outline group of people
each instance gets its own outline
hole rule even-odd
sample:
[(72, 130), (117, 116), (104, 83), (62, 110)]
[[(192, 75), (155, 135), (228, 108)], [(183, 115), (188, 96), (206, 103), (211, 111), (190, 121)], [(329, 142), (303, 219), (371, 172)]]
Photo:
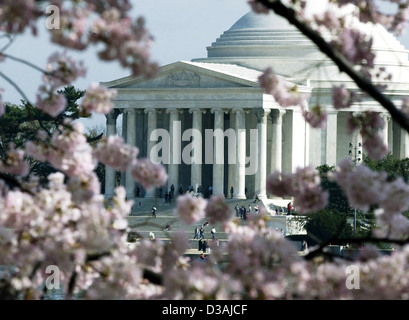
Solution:
[[(185, 191), (182, 186), (180, 186), (178, 191), (178, 195), (182, 195), (186, 193), (190, 193), (197, 197), (198, 195), (202, 193), (202, 187), (199, 185), (195, 190), (193, 186), (188, 186)], [(165, 193), (164, 197), (165, 199), (165, 203), (172, 203), (172, 199), (176, 198), (175, 197), (175, 188), (173, 184), (172, 184), (169, 191)]]
[[(208, 240), (205, 239), (205, 227), (209, 224), (207, 220), (206, 221), (206, 222), (199, 227), (200, 226), (195, 226), (194, 233), (194, 238), (192, 239), (198, 239), (198, 249), (199, 251), (208, 252), (209, 248), (209, 245)], [(210, 231), (211, 235), (211, 240), (213, 241), (217, 241), (216, 236), (216, 229), (213, 225)]]
[[(204, 239), (205, 237), (204, 232), (205, 228), (208, 224), (208, 223), (207, 219), (206, 222), (202, 225), (200, 226), (200, 230), (198, 226), (195, 227), (194, 232), (194, 238), (192, 239)], [(214, 239), (215, 239), (216, 231), (215, 227), (213, 226), (211, 230), (211, 238)]]
[[(290, 201), (287, 205), (287, 212), (286, 214), (289, 215), (291, 214), (293, 207), (292, 209), (292, 205)], [(285, 214), (285, 213), (283, 208), (282, 210), (281, 208), (281, 211), (280, 211), (278, 206), (276, 206), (275, 209), (275, 214), (277, 215), (281, 214)], [(283, 213), (280, 213), (281, 212)]]
[[(244, 220), (247, 220), (248, 215), (252, 214), (253, 210), (252, 206), (250, 205), (249, 204), (247, 210), (246, 208), (243, 204), (240, 208), (238, 204), (236, 204), (235, 209), (236, 213), (236, 217), (239, 217)], [(259, 208), (257, 204), (255, 207), (254, 205), (254, 213), (257, 214), (259, 213)]]

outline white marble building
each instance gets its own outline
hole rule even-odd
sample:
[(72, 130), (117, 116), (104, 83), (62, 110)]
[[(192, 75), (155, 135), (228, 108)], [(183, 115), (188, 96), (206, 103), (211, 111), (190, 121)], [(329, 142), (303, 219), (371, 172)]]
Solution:
[[(103, 84), (118, 91), (114, 111), (107, 116), (107, 135), (116, 134), (117, 117), (122, 113), (122, 133), (127, 143), (138, 146), (141, 156), (150, 156), (152, 161), (165, 163), (169, 176), (168, 185), (163, 188), (163, 193), (173, 184), (175, 188), (200, 185), (205, 189), (212, 185), (214, 194), (223, 193), (230, 197), (230, 187), (234, 185), (234, 199), (253, 198), (256, 194), (261, 198), (267, 198), (265, 184), (267, 173), (277, 170), (291, 172), (300, 166), (325, 164), (334, 165), (341, 159), (348, 156), (349, 144), (358, 145), (361, 137), (347, 135), (345, 124), (347, 113), (368, 110), (380, 111), (385, 117), (387, 123), (383, 133), (391, 153), (399, 159), (409, 156), (408, 134), (401, 129), (376, 102), (362, 95), (360, 103), (355, 104), (348, 110), (332, 111), (331, 88), (334, 83), (343, 83), (354, 89), (352, 81), (339, 73), (336, 67), (318, 51), (314, 45), (284, 20), (274, 15), (258, 15), (250, 12), (240, 19), (207, 48), (208, 57), (186, 61), (179, 61), (163, 66), (153, 79), (127, 77)], [(257, 79), (268, 65), (299, 87), (299, 91), (309, 93), (308, 106), (318, 104), (329, 109), (327, 129), (312, 129), (306, 124), (298, 107), (282, 109), (270, 95), (263, 94)], [(375, 36), (374, 49), (377, 55), (376, 65), (387, 69), (393, 76), (385, 93), (398, 104), (403, 96), (409, 96), (409, 70), (408, 51), (380, 25), (366, 28)], [(129, 198), (134, 198), (136, 184), (127, 172), (121, 177)], [(115, 172), (107, 166), (105, 194), (110, 197), (113, 193)], [(206, 139), (206, 133), (220, 128), (227, 136), (223, 139)], [(166, 131), (170, 142), (160, 153), (158, 143), (166, 136), (156, 137)], [(192, 145), (201, 139), (202, 144), (191, 153)], [(156, 197), (160, 193), (156, 189), (145, 197)], [(184, 156), (193, 154), (191, 163), (182, 160)], [(199, 135), (188, 135), (191, 129)]]

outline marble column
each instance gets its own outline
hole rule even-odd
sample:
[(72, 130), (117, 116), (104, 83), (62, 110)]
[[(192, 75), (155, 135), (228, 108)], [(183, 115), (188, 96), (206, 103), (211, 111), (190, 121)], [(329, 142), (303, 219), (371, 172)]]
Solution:
[[(228, 188), (228, 195), (229, 199), (231, 197), (230, 190), (231, 186), (235, 186), (235, 178), (237, 166), (237, 137), (236, 122), (235, 113), (230, 111), (229, 127), (234, 131), (234, 141), (232, 142), (229, 141), (229, 146), (231, 146), (231, 143), (234, 148), (233, 152), (229, 150), (228, 153), (228, 176), (227, 174), (228, 180), (227, 186)], [(233, 197), (237, 191), (235, 187)]]
[[(195, 193), (199, 185), (203, 185), (202, 184), (202, 140), (198, 149), (199, 144), (195, 145), (197, 146), (194, 150), (194, 154), (192, 158), (191, 169), (191, 185), (195, 191)], [(192, 108), (188, 111), (192, 114), (192, 129), (198, 131), (202, 136), (202, 114), (205, 112), (199, 108)]]
[(179, 188), (179, 166), (181, 163), (181, 124), (179, 120), (179, 110), (176, 108), (170, 108), (165, 111), (169, 114), (169, 120), (170, 146), (170, 162), (168, 166), (168, 191), (173, 183), (175, 190), (175, 196), (178, 192)]
[(390, 114), (388, 113), (381, 113), (381, 117), (382, 117), (385, 123), (383, 129), (381, 129), (381, 132), (383, 139), (384, 144), (387, 146), (389, 151), (391, 150), (389, 144), (389, 126), (391, 118)]
[(337, 161), (337, 111), (327, 111), (327, 119), (326, 128), (322, 130), (322, 151), (321, 155), (322, 155), (321, 163), (326, 164), (330, 166), (336, 165)]
[[(111, 167), (107, 165), (105, 165), (105, 197), (110, 198), (114, 197), (114, 190), (116, 186), (115, 182), (115, 178), (116, 170)], [(117, 134), (116, 127), (116, 121), (119, 114), (118, 110), (114, 108), (111, 112), (105, 115), (106, 119), (106, 136), (109, 137), (109, 136)]]
[(246, 149), (246, 136), (245, 117), (245, 113), (244, 109), (240, 108), (236, 108), (231, 111), (235, 113), (236, 121), (236, 163), (235, 186), (235, 190), (234, 199), (246, 199), (245, 190), (245, 183)]
[(214, 137), (213, 164), (213, 195), (224, 195), (224, 111), (220, 108), (215, 108), (210, 110), (214, 115)]
[[(154, 108), (148, 108), (143, 111), (148, 114), (148, 118), (147, 139), (147, 158), (149, 158), (153, 163), (157, 163), (158, 161), (156, 155), (151, 155), (151, 151), (154, 146), (157, 142), (157, 137), (155, 134), (155, 129), (157, 129), (157, 110)], [(146, 192), (145, 197), (148, 198), (154, 198), (156, 195), (156, 188), (152, 188), (154, 189), (148, 190)]]
[[(136, 140), (136, 113), (135, 109), (131, 108), (127, 109), (126, 108), (127, 118), (126, 142), (126, 143), (132, 146), (135, 146)], [(127, 199), (134, 199), (135, 195), (135, 182), (131, 174), (131, 170), (127, 170), (126, 173), (125, 181), (126, 195)]]
[(255, 194), (258, 195), (259, 199), (266, 199), (266, 188), (267, 166), (267, 117), (270, 111), (262, 108), (255, 109), (255, 113), (257, 117), (258, 141), (258, 169), (256, 175), (255, 190)]
[(270, 115), (272, 123), (272, 133), (271, 156), (271, 171), (273, 172), (276, 170), (282, 173), (282, 122), (283, 116), (286, 110), (275, 109), (271, 111)]

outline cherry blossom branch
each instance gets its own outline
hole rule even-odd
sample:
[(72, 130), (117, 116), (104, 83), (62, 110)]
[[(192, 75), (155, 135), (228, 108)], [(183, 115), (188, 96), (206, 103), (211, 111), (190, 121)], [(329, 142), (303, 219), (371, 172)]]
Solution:
[(48, 75), (52, 76), (52, 73), (49, 72), (28, 61), (24, 59), (13, 56), (8, 54), (2, 53), (0, 53), (0, 57), (2, 57), (18, 62), (26, 65), (46, 75)]
[(4, 38), (3, 37), (8, 39), (8, 43), (1, 48), (0, 51), (1, 55), (5, 55), (2, 53), (9, 48), (13, 43), (15, 39), (15, 37), (13, 37), (13, 36), (9, 34), (6, 34), (0, 37)]
[(149, 281), (153, 284), (159, 285), (163, 285), (163, 275), (152, 271), (152, 270), (147, 269), (143, 269), (143, 278), (144, 278)]
[(22, 97), (25, 101), (29, 102), (29, 100), (25, 94), (21, 89), (12, 79), (7, 76), (2, 72), (0, 70), (0, 77), (2, 77), (4, 79), (17, 90)]
[(354, 80), (358, 87), (368, 94), (387, 110), (388, 110), (393, 119), (404, 129), (409, 133), (409, 120), (407, 116), (395, 106), (395, 104), (387, 97), (368, 79), (362, 74), (355, 70), (353, 65), (338, 51), (334, 48), (312, 28), (299, 18), (295, 11), (293, 9), (286, 6), (279, 0), (257, 0), (257, 1), (273, 11), (278, 15), (286, 19), (289, 23), (293, 25), (316, 45), (321, 52), (322, 52), (335, 63), (341, 72), (345, 72), (352, 80)]

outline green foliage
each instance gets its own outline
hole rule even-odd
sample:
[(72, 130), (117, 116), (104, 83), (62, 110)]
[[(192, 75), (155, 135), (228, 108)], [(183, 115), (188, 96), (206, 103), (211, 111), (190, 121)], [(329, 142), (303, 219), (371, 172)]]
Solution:
[(372, 170), (378, 172), (383, 171), (387, 173), (389, 181), (395, 180), (399, 176), (403, 178), (407, 184), (409, 181), (409, 158), (401, 159), (395, 159), (390, 153), (383, 159), (378, 161), (372, 160), (364, 155), (363, 163), (367, 166)]
[(327, 209), (333, 212), (340, 213), (345, 213), (352, 212), (347, 199), (339, 185), (335, 182), (328, 180), (328, 173), (335, 172), (335, 166), (329, 166), (325, 164), (318, 167), (317, 168), (320, 174), (321, 181), (321, 185), (324, 190), (328, 191), (329, 195), (329, 203), (326, 209)]
[[(21, 101), (21, 105), (10, 104), (6, 103), (5, 113), (0, 118), (0, 160), (6, 159), (10, 143), (14, 144), (15, 148), (24, 149), (24, 145), (28, 140), (36, 141), (38, 133), (41, 130), (50, 136), (55, 131), (65, 118), (70, 118), (74, 120), (79, 119), (82, 115), (77, 101), (84, 96), (85, 92), (74, 88), (73, 86), (69, 86), (57, 92), (64, 94), (67, 101), (66, 109), (61, 114), (54, 118), (43, 112), (25, 101)], [(30, 172), (38, 176), (41, 182), (45, 182), (47, 177), (50, 173), (55, 172), (55, 169), (47, 163), (40, 162), (31, 158), (26, 159), (30, 165)]]
[(323, 242), (331, 240), (333, 244), (337, 243), (336, 239), (347, 238), (351, 238), (353, 235), (353, 230), (351, 226), (347, 221), (347, 217), (346, 214), (336, 213), (332, 211), (328, 210), (322, 210), (311, 214), (308, 216), (309, 218), (305, 226), (308, 236), (313, 244), (317, 244)]

